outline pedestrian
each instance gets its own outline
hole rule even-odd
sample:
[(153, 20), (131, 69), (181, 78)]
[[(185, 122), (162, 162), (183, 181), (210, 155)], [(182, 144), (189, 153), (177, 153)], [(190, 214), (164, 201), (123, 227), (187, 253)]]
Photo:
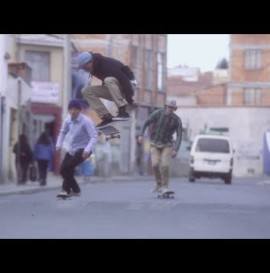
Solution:
[(69, 114), (64, 120), (59, 133), (56, 144), (56, 151), (59, 152), (67, 134), (69, 133), (69, 139), (70, 143), (69, 148), (65, 155), (60, 167), (60, 172), (63, 179), (62, 190), (59, 196), (66, 197), (71, 195), (80, 196), (81, 190), (74, 176), (76, 167), (85, 160), (93, 153), (97, 140), (97, 133), (92, 120), (88, 117), (82, 114), (81, 113), (81, 104), (79, 100), (74, 99), (69, 102), (68, 107)]
[[(162, 189), (162, 193), (168, 191), (169, 177), (169, 171), (170, 157), (175, 158), (180, 147), (181, 142), (182, 138), (182, 122), (179, 116), (177, 116), (174, 112), (177, 108), (176, 101), (169, 101), (165, 104), (165, 108), (156, 110), (150, 114), (143, 124), (138, 140), (141, 144), (143, 142), (143, 138), (146, 128), (150, 125), (152, 125), (150, 136), (151, 145), (150, 146), (152, 169), (153, 167), (155, 178), (155, 184), (152, 190), (153, 193), (158, 191), (158, 190)], [(173, 140), (173, 136), (175, 132), (177, 136), (175, 141)]]
[(38, 165), (39, 181), (39, 182), (41, 186), (45, 186), (47, 183), (47, 175), (49, 164), (53, 156), (54, 151), (54, 147), (51, 141), (51, 140), (46, 132), (42, 132), (34, 146), (34, 160), (36, 160)]
[[(102, 121), (95, 126), (102, 127), (115, 120), (129, 120), (129, 115), (126, 111), (126, 107), (128, 104), (135, 108), (137, 104), (133, 99), (136, 83), (137, 85), (134, 75), (129, 66), (124, 65), (123, 63), (116, 59), (104, 56), (98, 53), (84, 52), (79, 55), (77, 60), (78, 64), (78, 68), (82, 69), (87, 72), (89, 72), (89, 77), (95, 76), (102, 81), (102, 85), (96, 86), (87, 86), (82, 89), (82, 94), (87, 101), (97, 114)], [(103, 103), (101, 98), (114, 102), (118, 109), (118, 113), (114, 118)]]
[(17, 181), (18, 185), (21, 185), (26, 184), (27, 180), (28, 171), (30, 162), (32, 161), (32, 158), (33, 154), (26, 135), (22, 133), (19, 137), (19, 139), (15, 144), (13, 148), (13, 153), (15, 153), (15, 162), (17, 174)]

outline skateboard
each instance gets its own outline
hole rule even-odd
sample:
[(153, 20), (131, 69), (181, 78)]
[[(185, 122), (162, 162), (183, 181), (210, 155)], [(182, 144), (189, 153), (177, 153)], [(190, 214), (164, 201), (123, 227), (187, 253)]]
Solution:
[(63, 200), (70, 200), (71, 198), (71, 196), (67, 196), (63, 194), (64, 195), (61, 194), (59, 194), (56, 196), (59, 201), (60, 199)]
[(157, 197), (161, 199), (171, 199), (169, 198), (173, 199), (174, 198), (174, 194), (175, 192), (170, 190), (164, 193), (161, 192), (163, 191), (158, 191), (158, 195)]
[(114, 127), (115, 126), (109, 125), (108, 126), (100, 128), (96, 128), (97, 132), (100, 134), (106, 135), (105, 136), (106, 141), (107, 141), (114, 138), (119, 138), (120, 140), (120, 134), (119, 130)]

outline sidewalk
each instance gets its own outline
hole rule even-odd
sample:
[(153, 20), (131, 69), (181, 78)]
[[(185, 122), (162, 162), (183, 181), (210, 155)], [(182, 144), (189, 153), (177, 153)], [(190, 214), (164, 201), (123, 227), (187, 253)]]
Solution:
[[(49, 190), (53, 189), (57, 189), (61, 190), (62, 182), (62, 178), (60, 175), (56, 175), (52, 173), (48, 173), (47, 180), (47, 186), (40, 186), (38, 181), (34, 182), (29, 181), (24, 185), (18, 185), (15, 183), (0, 184), (0, 196), (6, 195), (17, 194), (32, 193)], [(132, 180), (135, 181), (141, 180), (143, 181), (148, 180), (152, 180), (154, 177), (146, 176), (124, 176), (106, 177), (102, 177), (92, 176), (86, 178), (82, 176), (76, 176), (76, 179), (79, 185), (90, 183), (95, 183), (112, 182)]]

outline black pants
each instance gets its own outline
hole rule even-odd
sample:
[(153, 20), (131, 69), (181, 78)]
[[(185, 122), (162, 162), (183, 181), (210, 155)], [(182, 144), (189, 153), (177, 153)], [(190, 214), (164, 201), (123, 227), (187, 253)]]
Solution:
[(46, 185), (47, 170), (48, 168), (49, 160), (45, 160), (39, 159), (37, 161), (38, 165), (39, 175), (40, 184), (42, 185)]
[(29, 165), (29, 161), (24, 160), (19, 162), (17, 160), (16, 162), (16, 166), (18, 181), (17, 180), (18, 185), (22, 184), (26, 184), (26, 183), (28, 179), (28, 173)]
[(64, 158), (60, 168), (60, 172), (63, 179), (62, 189), (68, 193), (68, 194), (72, 191), (76, 193), (80, 192), (80, 188), (75, 178), (74, 179), (75, 168), (85, 160), (82, 157), (83, 149), (78, 150), (73, 156), (67, 152)]

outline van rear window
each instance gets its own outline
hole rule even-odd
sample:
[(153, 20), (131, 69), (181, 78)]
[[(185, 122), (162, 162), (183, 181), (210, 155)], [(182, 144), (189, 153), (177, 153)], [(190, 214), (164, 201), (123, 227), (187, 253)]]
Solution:
[(229, 153), (229, 144), (227, 140), (217, 139), (203, 139), (203, 138), (198, 140), (196, 150), (198, 152), (204, 152), (221, 153)]

